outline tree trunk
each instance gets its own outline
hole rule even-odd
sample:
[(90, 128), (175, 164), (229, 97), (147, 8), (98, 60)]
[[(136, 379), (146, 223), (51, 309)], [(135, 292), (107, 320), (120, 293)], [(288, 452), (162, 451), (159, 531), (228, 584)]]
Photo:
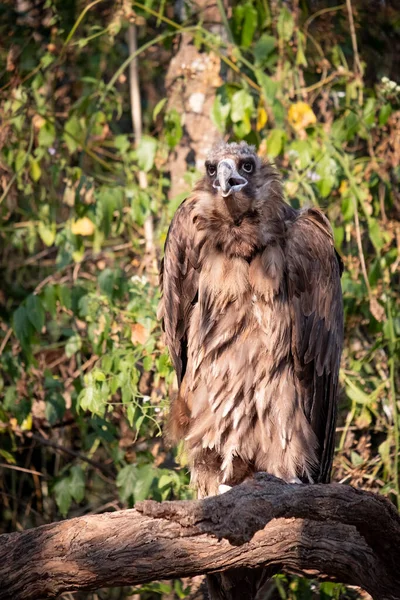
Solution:
[[(134, 585), (155, 580), (217, 573), (228, 570), (266, 568), (269, 574), (281, 570), (299, 575), (361, 586), (376, 599), (400, 599), (400, 517), (393, 505), (380, 496), (339, 484), (319, 485), (287, 484), (270, 476), (258, 474), (254, 480), (240, 485), (223, 495), (196, 501), (155, 502), (147, 501), (138, 504), (135, 509), (76, 518), (17, 533), (0, 536), (0, 599), (27, 600), (52, 598), (65, 591), (93, 590), (103, 587)], [(239, 582), (238, 587), (229, 591), (213, 590), (214, 597), (246, 600), (253, 591), (240, 589)]]
[[(168, 164), (171, 180), (170, 198), (188, 191), (188, 185), (184, 178), (189, 166), (194, 166), (201, 170), (208, 152), (215, 142), (221, 139), (221, 135), (211, 119), (211, 111), (215, 98), (217, 88), (223, 84), (220, 74), (221, 66), (220, 58), (212, 51), (201, 51), (196, 47), (192, 34), (184, 33), (179, 40), (179, 47), (169, 66), (165, 82), (168, 99), (168, 108), (177, 110), (182, 117), (183, 137), (172, 153)], [(191, 10), (197, 14), (197, 19), (202, 20), (205, 28), (225, 38), (225, 32), (217, 4), (210, 5), (208, 0), (197, 0), (191, 3)]]

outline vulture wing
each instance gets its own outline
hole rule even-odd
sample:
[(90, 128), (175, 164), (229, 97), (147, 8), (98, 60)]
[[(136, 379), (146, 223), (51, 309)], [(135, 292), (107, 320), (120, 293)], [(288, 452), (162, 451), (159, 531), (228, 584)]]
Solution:
[(178, 208), (170, 225), (165, 245), (165, 252), (160, 271), (160, 285), (162, 296), (158, 311), (158, 317), (162, 319), (166, 342), (177, 376), (179, 386), (185, 374), (187, 359), (187, 336), (191, 311), (197, 300), (199, 273), (199, 256), (202, 244), (193, 221), (193, 212), (195, 205), (195, 198), (188, 198)]
[(329, 222), (319, 210), (312, 208), (300, 213), (288, 232), (287, 251), (288, 285), (289, 304), (291, 308), (292, 330), (292, 352), (294, 359), (296, 383), (305, 414), (318, 438), (319, 470), (313, 474), (316, 482), (329, 482), (334, 449), (337, 402), (338, 376), (343, 338), (343, 312), (340, 279), (342, 268), (341, 261), (334, 248), (333, 234)]

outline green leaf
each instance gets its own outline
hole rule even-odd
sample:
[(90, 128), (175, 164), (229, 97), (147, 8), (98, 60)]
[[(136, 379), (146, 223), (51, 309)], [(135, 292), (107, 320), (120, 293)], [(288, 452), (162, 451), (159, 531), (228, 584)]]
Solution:
[(254, 105), (252, 96), (245, 90), (243, 89), (238, 91), (232, 96), (231, 105), (231, 118), (234, 123), (248, 119), (251, 115), (254, 109)]
[(257, 10), (253, 7), (251, 3), (247, 3), (242, 26), (241, 44), (244, 48), (248, 48), (251, 45), (257, 25)]
[(134, 498), (135, 502), (138, 502), (144, 500), (148, 497), (152, 483), (155, 478), (156, 474), (155, 470), (151, 464), (143, 465), (137, 468), (137, 479), (134, 488)]
[(358, 385), (354, 383), (350, 380), (347, 380), (346, 391), (347, 396), (356, 403), (361, 404), (370, 404), (371, 400), (370, 396), (365, 393)]
[(82, 340), (79, 334), (76, 334), (69, 337), (65, 347), (65, 351), (67, 358), (69, 358), (76, 354), (81, 348), (82, 346)]
[(45, 313), (43, 305), (38, 295), (31, 294), (27, 299), (26, 303), (26, 307), (27, 313), (29, 320), (37, 331), (41, 332), (45, 322)]
[(283, 7), (280, 12), (277, 23), (277, 29), (279, 37), (288, 42), (291, 38), (294, 30), (294, 20), (292, 15), (290, 11), (285, 7)]
[(108, 397), (108, 387), (101, 387), (97, 385), (91, 373), (86, 376), (86, 387), (81, 392), (79, 396), (79, 404), (83, 410), (87, 410), (99, 416), (104, 416)]
[(64, 416), (66, 408), (65, 400), (61, 394), (54, 390), (47, 393), (45, 398), (46, 402), (45, 414), (46, 418), (50, 425), (54, 425), (57, 421), (61, 421)]
[(7, 451), (3, 449), (0, 448), (0, 456), (2, 456), (6, 461), (9, 464), (15, 465), (16, 463), (16, 461), (13, 455)]
[(357, 114), (353, 112), (349, 112), (346, 116), (344, 120), (345, 138), (347, 141), (351, 141), (354, 137), (358, 131), (360, 127), (360, 120)]
[(183, 133), (181, 122), (181, 117), (176, 109), (173, 109), (166, 114), (164, 125), (165, 123), (165, 138), (169, 147), (174, 148), (178, 144), (182, 137)]
[(78, 465), (76, 465), (71, 468), (70, 481), (70, 493), (73, 499), (78, 503), (82, 502), (85, 496), (85, 475), (83, 469)]
[(109, 186), (101, 186), (101, 187), (96, 194), (97, 201), (96, 214), (96, 222), (99, 228), (101, 228), (105, 236), (108, 237), (111, 231), (111, 227), (115, 217), (114, 215), (116, 212), (121, 213), (124, 199), (124, 191), (121, 186), (117, 186), (113, 187)]
[(131, 146), (128, 136), (124, 134), (119, 134), (121, 135), (116, 135), (114, 139), (114, 144), (115, 148), (119, 151), (121, 155), (125, 155), (130, 148)]
[(154, 122), (160, 113), (164, 107), (167, 101), (167, 98), (163, 98), (157, 103), (153, 111), (153, 115), (152, 116)]
[(386, 124), (389, 118), (392, 113), (392, 107), (389, 103), (382, 106), (379, 113), (379, 125), (381, 125), (382, 126)]
[(134, 420), (136, 412), (136, 405), (133, 403), (129, 403), (126, 410), (126, 414), (128, 421), (128, 422), (131, 428), (133, 428)]
[(388, 469), (390, 466), (390, 458), (391, 446), (389, 438), (386, 439), (386, 440), (379, 445), (378, 450), (384, 464)]
[(160, 355), (160, 356), (156, 361), (156, 365), (157, 371), (160, 376), (161, 377), (165, 377), (169, 374), (171, 370), (171, 366), (169, 357), (167, 353), (165, 353)]
[(36, 182), (40, 179), (42, 172), (38, 161), (30, 157), (30, 175), (34, 182)]
[(15, 334), (19, 340), (21, 344), (25, 349), (29, 345), (30, 339), (32, 332), (32, 327), (31, 322), (29, 318), (27, 310), (25, 306), (21, 304), (18, 309), (14, 312), (13, 317), (13, 329)]
[(353, 198), (351, 196), (347, 196), (343, 198), (341, 206), (341, 210), (342, 216), (345, 222), (349, 222), (353, 219), (355, 207)]
[(45, 245), (49, 247), (54, 243), (56, 235), (56, 228), (55, 224), (48, 225), (40, 221), (38, 225), (38, 232), (40, 237)]
[(290, 144), (289, 156), (293, 155), (296, 165), (298, 164), (301, 169), (305, 169), (309, 166), (312, 161), (313, 153), (312, 147), (308, 140), (296, 140)]
[(254, 55), (257, 63), (263, 64), (270, 55), (275, 49), (276, 45), (276, 39), (272, 36), (267, 34), (263, 34), (256, 43), (254, 47)]
[(297, 48), (296, 61), (296, 65), (305, 67), (307, 66), (307, 62), (306, 57), (304, 51), (306, 40), (305, 41), (305, 36), (301, 31), (297, 31)]
[(56, 286), (52, 285), (47, 285), (44, 289), (42, 300), (44, 308), (50, 313), (52, 317), (55, 317), (57, 310), (56, 300), (57, 300), (56, 290)]
[(318, 163), (316, 169), (316, 173), (320, 176), (320, 180), (316, 184), (317, 187), (320, 193), (323, 198), (327, 197), (331, 191), (334, 185), (336, 180), (337, 164), (327, 153)]
[(222, 101), (221, 96), (217, 95), (215, 98), (211, 111), (211, 118), (213, 122), (221, 133), (224, 133), (226, 129), (226, 124), (231, 108), (231, 104), (229, 103), (223, 104)]
[(139, 168), (143, 171), (148, 172), (153, 168), (157, 147), (157, 140), (150, 136), (143, 136), (141, 140), (137, 149), (137, 153)]
[(258, 83), (262, 89), (263, 94), (267, 104), (271, 105), (274, 103), (276, 95), (278, 88), (278, 83), (274, 81), (267, 75), (259, 69), (257, 69), (255, 74), (257, 79)]
[(72, 154), (78, 149), (80, 145), (83, 145), (84, 139), (84, 133), (80, 121), (76, 115), (72, 115), (65, 124), (63, 137), (70, 153)]
[(141, 465), (142, 466), (130, 465), (126, 465), (119, 473), (116, 482), (119, 489), (119, 493), (121, 500), (125, 502), (133, 496), (136, 503), (147, 498), (153, 481), (155, 478), (157, 472), (151, 464)]
[(380, 228), (379, 223), (377, 219), (369, 218), (368, 220), (368, 224), (369, 236), (374, 246), (378, 253), (381, 251), (384, 245), (384, 242)]
[(286, 136), (285, 131), (280, 129), (274, 129), (270, 131), (267, 140), (267, 152), (270, 157), (274, 158), (280, 154), (283, 148), (284, 142)]
[(150, 356), (145, 356), (143, 359), (142, 364), (143, 362), (143, 369), (148, 372), (149, 371), (152, 369), (153, 363), (153, 358)]
[(376, 99), (371, 97), (372, 98), (368, 98), (365, 104), (363, 111), (363, 115), (365, 124), (369, 126), (373, 125), (375, 122), (375, 113)]
[(57, 288), (57, 293), (60, 304), (67, 309), (71, 309), (71, 292), (70, 288), (66, 285), (58, 285)]
[(40, 129), (38, 135), (38, 143), (40, 147), (48, 148), (52, 146), (54, 142), (56, 134), (55, 128), (53, 124), (47, 121), (46, 121)]
[(140, 432), (140, 429), (145, 419), (146, 415), (142, 413), (136, 420), (135, 423), (135, 428), (138, 433)]
[(19, 149), (16, 156), (15, 161), (15, 172), (18, 173), (20, 172), (24, 165), (27, 157), (27, 153), (23, 150)]
[(17, 392), (16, 387), (15, 385), (12, 385), (8, 386), (4, 395), (3, 404), (4, 411), (5, 410), (14, 412), (15, 405), (17, 402)]
[(137, 469), (136, 465), (125, 465), (118, 474), (116, 481), (116, 484), (119, 489), (119, 494), (122, 501), (126, 502), (129, 498), (133, 496), (136, 483), (137, 479)]
[(70, 489), (70, 481), (69, 477), (65, 477), (56, 483), (53, 489), (56, 503), (63, 517), (67, 516), (72, 500)]

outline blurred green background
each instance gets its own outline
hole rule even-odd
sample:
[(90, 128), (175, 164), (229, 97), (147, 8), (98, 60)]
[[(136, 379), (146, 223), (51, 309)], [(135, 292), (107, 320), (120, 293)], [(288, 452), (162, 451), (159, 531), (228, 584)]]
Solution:
[[(157, 269), (171, 216), (200, 173), (206, 151), (216, 139), (246, 140), (257, 146), (259, 154), (274, 161), (282, 173), (287, 199), (294, 206), (319, 205), (332, 221), (337, 247), (344, 261), (343, 287), (346, 323), (334, 479), (383, 494), (399, 505), (400, 205), (400, 13), (398, 2), (349, 0), (341, 4), (311, 0), (247, 0), (243, 2), (165, 0), (136, 2), (108, 0), (18, 0), (0, 2), (0, 264), (0, 533), (20, 530), (63, 518), (127, 507), (145, 498), (160, 500), (192, 497), (184, 455), (163, 445), (162, 430), (174, 377), (156, 317), (158, 298)], [(271, 585), (268, 598), (368, 598), (362, 591), (280, 575)], [(97, 594), (66, 594), (62, 598), (145, 599), (190, 597), (195, 586), (190, 580), (150, 584), (139, 589), (100, 590)]]

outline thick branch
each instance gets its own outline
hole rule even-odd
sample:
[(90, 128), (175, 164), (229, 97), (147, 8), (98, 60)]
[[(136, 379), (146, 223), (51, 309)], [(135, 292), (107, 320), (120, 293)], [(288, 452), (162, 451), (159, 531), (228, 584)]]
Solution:
[(154, 580), (213, 573), (227, 569), (263, 567), (361, 586), (375, 598), (392, 600), (400, 598), (400, 517), (395, 508), (383, 497), (342, 485), (289, 485), (269, 476), (259, 474), (255, 479), (235, 488), (226, 494), (197, 501), (155, 503), (150, 501), (138, 504), (135, 509), (78, 518), (48, 525), (23, 532), (0, 536), (0, 599), (29, 600), (54, 597), (62, 592), (77, 590), (93, 590), (100, 587), (134, 585)]

